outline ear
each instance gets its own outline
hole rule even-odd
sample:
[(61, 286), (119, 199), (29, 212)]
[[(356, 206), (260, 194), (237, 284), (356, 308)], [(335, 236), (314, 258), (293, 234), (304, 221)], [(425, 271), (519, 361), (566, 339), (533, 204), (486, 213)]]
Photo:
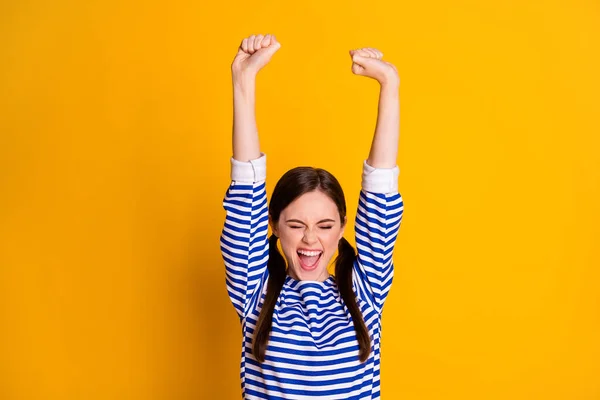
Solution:
[(345, 215), (344, 220), (342, 223), (341, 230), (339, 235), (338, 242), (343, 237), (345, 229), (347, 222), (347, 215), (346, 217)]
[(270, 226), (272, 231), (275, 236), (279, 237), (279, 233), (276, 225), (277, 225), (273, 220), (270, 214), (269, 215), (268, 220), (269, 226)]

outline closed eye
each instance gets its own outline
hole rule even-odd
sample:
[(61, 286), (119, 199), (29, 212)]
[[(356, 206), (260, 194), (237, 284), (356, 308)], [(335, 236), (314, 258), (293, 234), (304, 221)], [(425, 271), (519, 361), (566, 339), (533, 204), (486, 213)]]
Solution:
[[(290, 228), (295, 229), (300, 229), (304, 227), (302, 226), (289, 226)], [(322, 226), (319, 228), (324, 229), (331, 229), (334, 227), (332, 226)]]

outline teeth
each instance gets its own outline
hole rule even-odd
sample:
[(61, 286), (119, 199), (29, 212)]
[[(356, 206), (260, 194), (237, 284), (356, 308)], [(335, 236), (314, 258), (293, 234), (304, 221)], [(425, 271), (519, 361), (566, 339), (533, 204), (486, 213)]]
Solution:
[(299, 253), (306, 256), (317, 256), (321, 254), (321, 251), (309, 251), (299, 250), (298, 253)]

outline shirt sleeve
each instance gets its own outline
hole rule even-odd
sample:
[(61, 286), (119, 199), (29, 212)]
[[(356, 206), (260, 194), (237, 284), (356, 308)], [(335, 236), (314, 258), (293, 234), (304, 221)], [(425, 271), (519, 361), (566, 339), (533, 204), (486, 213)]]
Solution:
[(226, 217), (220, 240), (221, 253), (226, 267), (226, 285), (230, 300), (241, 319), (247, 314), (252, 296), (256, 293), (266, 271), (269, 253), (268, 230), (268, 210), (265, 181), (266, 177), (266, 155), (262, 154), (260, 158), (245, 163), (231, 158), (231, 183), (224, 197), (223, 206), (226, 212)]
[(355, 226), (356, 243), (358, 252), (357, 259), (354, 265), (353, 282), (358, 296), (374, 307), (380, 314), (392, 284), (394, 270), (393, 259), (393, 252), (403, 214), (404, 205), (402, 197), (398, 191), (398, 185), (399, 167), (389, 168), (375, 168), (369, 165), (364, 160), (361, 188)]

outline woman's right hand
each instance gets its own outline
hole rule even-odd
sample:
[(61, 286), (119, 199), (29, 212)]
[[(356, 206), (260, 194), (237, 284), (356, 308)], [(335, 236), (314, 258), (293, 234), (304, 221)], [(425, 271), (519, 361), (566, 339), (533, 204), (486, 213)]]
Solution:
[(276, 39), (274, 35), (266, 34), (268, 35), (253, 35), (243, 40), (231, 65), (232, 73), (234, 77), (245, 75), (255, 76), (270, 60), (273, 55), (282, 46)]

